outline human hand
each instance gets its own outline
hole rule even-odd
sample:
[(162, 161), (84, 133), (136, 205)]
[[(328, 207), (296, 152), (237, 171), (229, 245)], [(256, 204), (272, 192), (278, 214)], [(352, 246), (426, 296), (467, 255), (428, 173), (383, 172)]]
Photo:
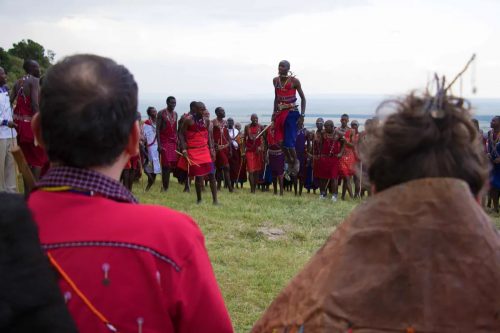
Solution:
[(13, 121), (9, 121), (7, 126), (10, 128), (16, 128), (18, 127), (17, 124), (16, 125)]

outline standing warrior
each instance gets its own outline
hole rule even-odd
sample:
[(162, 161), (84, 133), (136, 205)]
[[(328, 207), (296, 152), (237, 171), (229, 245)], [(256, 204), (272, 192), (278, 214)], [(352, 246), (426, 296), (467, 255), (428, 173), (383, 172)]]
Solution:
[[(296, 156), (295, 145), (297, 134), (297, 122), (300, 116), (305, 117), (306, 101), (305, 96), (301, 87), (300, 81), (290, 73), (290, 63), (284, 60), (279, 63), (278, 71), (280, 76), (273, 78), (273, 85), (275, 89), (274, 109), (272, 118), (275, 124), (276, 138), (280, 143), (286, 158), (288, 165), (292, 166), (291, 171), (292, 175), (296, 175), (299, 171), (300, 163)], [(298, 92), (301, 99), (301, 110), (299, 115), (296, 93)]]
[(148, 119), (144, 123), (144, 134), (148, 155), (148, 162), (144, 169), (144, 171), (148, 178), (148, 183), (145, 190), (148, 191), (154, 183), (156, 178), (157, 174), (161, 173), (161, 169), (159, 153), (158, 137), (157, 124), (157, 110), (153, 107), (148, 107), (147, 111)]
[(319, 159), (317, 160), (318, 166), (316, 175), (319, 179), (320, 191), (320, 198), (325, 199), (329, 190), (332, 195), (332, 201), (337, 202), (338, 186), (337, 180), (339, 175), (339, 160), (343, 153), (344, 147), (343, 143), (340, 139), (341, 137), (341, 133), (333, 129), (334, 125), (332, 120), (327, 120), (325, 123), (325, 131), (320, 135), (319, 150)]
[(190, 112), (184, 118), (179, 133), (179, 143), (183, 157), (180, 162), (185, 164), (188, 171), (188, 176), (195, 177), (195, 185), (197, 197), (197, 203), (201, 203), (201, 194), (204, 177), (208, 175), (214, 205), (217, 204), (217, 193), (215, 177), (213, 171), (213, 165), (212, 161), (215, 160), (215, 151), (213, 147), (212, 139), (209, 132), (210, 124), (209, 118), (203, 116), (207, 107), (201, 102), (196, 102), (192, 101), (190, 105)]
[(174, 111), (176, 106), (176, 100), (174, 96), (169, 96), (166, 101), (167, 104), (167, 108), (159, 111), (157, 118), (157, 126), (156, 124), (157, 137), (159, 140), (158, 151), (160, 156), (162, 171), (162, 190), (167, 191), (169, 186), (170, 174), (173, 169), (175, 169), (177, 162), (177, 124), (178, 116), (176, 112)]
[[(25, 60), (23, 65), (26, 75), (19, 79), (14, 86), (12, 95), (10, 96), (11, 100), (11, 105), (15, 103), (14, 112), (14, 120), (18, 134), (18, 143), (36, 180), (40, 177), (41, 170), (47, 160), (45, 152), (35, 141), (34, 135), (31, 126), (32, 117), (39, 111), (39, 92), (40, 88), (39, 84), (40, 70), (39, 64), (33, 60)], [(25, 179), (24, 183), (25, 193), (29, 193)]]
[(251, 114), (251, 123), (245, 126), (244, 133), (244, 143), (245, 155), (249, 176), (249, 180), (251, 189), (251, 193), (255, 193), (257, 182), (259, 178), (259, 174), (263, 169), (263, 159), (264, 143), (261, 136), (259, 136), (263, 129), (261, 125), (258, 122), (258, 116), (255, 114)]
[(224, 184), (232, 193), (233, 189), (231, 182), (229, 167), (229, 156), (232, 154), (229, 146), (231, 140), (229, 136), (227, 122), (225, 119), (225, 110), (221, 107), (217, 107), (215, 110), (216, 118), (212, 120), (213, 132), (214, 146), (216, 150), (216, 154), (215, 165), (218, 173), (217, 188), (219, 191), (221, 187), (222, 177), (224, 178)]

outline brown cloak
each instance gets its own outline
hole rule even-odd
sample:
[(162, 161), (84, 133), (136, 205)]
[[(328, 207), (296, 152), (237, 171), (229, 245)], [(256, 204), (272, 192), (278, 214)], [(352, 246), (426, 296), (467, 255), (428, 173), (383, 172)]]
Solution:
[(289, 284), (276, 298), (253, 328), (252, 333), (271, 332), (351, 332), (355, 333), (380, 332), (451, 332), (500, 332), (500, 235), (470, 192), (468, 185), (461, 180), (448, 178), (430, 178), (413, 181), (395, 186), (377, 194), (358, 206)]

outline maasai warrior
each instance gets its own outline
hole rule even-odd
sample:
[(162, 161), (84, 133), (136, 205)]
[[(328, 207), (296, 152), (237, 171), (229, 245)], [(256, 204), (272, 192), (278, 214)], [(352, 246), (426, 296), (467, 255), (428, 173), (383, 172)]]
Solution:
[[(191, 179), (188, 175), (188, 165), (183, 158), (179, 158), (176, 165), (175, 172), (176, 176), (181, 184), (184, 184), (184, 191), (182, 192), (190, 192), (191, 180)], [(185, 117), (189, 115), (189, 113), (187, 113), (182, 115), (179, 119), (177, 128), (182, 128), (182, 125)]]
[[(25, 60), (23, 65), (26, 75), (19, 79), (14, 86), (12, 95), (10, 96), (11, 100), (11, 104), (15, 104), (14, 111), (14, 121), (17, 127), (18, 137), (18, 143), (36, 180), (39, 178), (42, 168), (47, 161), (47, 157), (44, 150), (38, 144), (35, 140), (31, 125), (32, 116), (39, 111), (39, 86), (40, 68), (38, 63), (33, 60)], [(25, 180), (24, 184), (25, 194), (29, 192)]]
[(353, 171), (354, 193), (354, 197), (359, 197), (361, 190), (361, 168), (358, 174), (357, 170), (360, 166), (360, 162), (358, 152), (358, 146), (360, 133), (359, 132), (359, 125), (358, 121), (354, 120), (351, 123), (351, 128), (353, 133), (352, 136), (352, 141), (355, 159), (353, 167)]
[[(277, 140), (280, 142), (288, 164), (291, 168), (291, 174), (296, 176), (299, 171), (300, 163), (295, 152), (295, 144), (297, 133), (297, 122), (300, 117), (305, 117), (306, 104), (306, 100), (299, 80), (290, 74), (290, 63), (284, 60), (279, 63), (278, 71), (280, 76), (273, 78), (273, 85), (275, 89), (275, 94), (273, 114), (272, 118), (275, 124)], [(299, 115), (298, 107), (296, 104), (297, 99), (296, 95), (297, 91), (301, 99), (301, 110)]]
[(12, 193), (17, 192), (16, 175), (16, 170), (14, 158), (11, 151), (15, 144), (14, 141), (17, 135), (16, 128), (15, 130), (16, 125), (13, 121), (11, 107), (9, 97), (9, 93), (6, 84), (7, 75), (2, 67), (0, 67), (0, 192), (10, 192)]
[[(131, 192), (133, 188), (133, 184), (136, 178), (137, 171), (140, 173), (141, 164), (140, 159), (140, 152), (130, 158), (124, 167), (122, 171), (120, 179), (124, 186)], [(139, 123), (140, 120), (140, 114), (141, 113), (137, 112), (136, 118)]]
[(245, 157), (247, 165), (248, 175), (251, 189), (251, 193), (255, 193), (257, 183), (259, 179), (259, 175), (263, 169), (263, 156), (264, 144), (262, 136), (259, 136), (263, 129), (261, 125), (258, 122), (258, 116), (255, 114), (251, 114), (251, 123), (245, 126), (244, 135), (244, 143)]
[(272, 124), (266, 133), (266, 141), (267, 145), (266, 154), (266, 160), (267, 168), (270, 169), (272, 180), (274, 192), (275, 196), (277, 193), (277, 183), (279, 183), (279, 191), (281, 197), (283, 194), (283, 189), (285, 161), (284, 154), (281, 148), (280, 144), (277, 140), (276, 135), (275, 126), (276, 125)]
[(176, 112), (174, 111), (176, 106), (176, 100), (174, 96), (169, 96), (166, 101), (167, 105), (167, 108), (159, 111), (157, 118), (157, 123), (156, 127), (157, 133), (157, 137), (159, 141), (158, 151), (160, 155), (162, 171), (162, 190), (167, 191), (169, 187), (170, 174), (176, 167), (178, 158), (177, 149), (177, 126), (178, 116)]
[(197, 224), (188, 216), (163, 206), (137, 204), (137, 199), (118, 182), (120, 172), (130, 158), (138, 153), (140, 130), (136, 116), (138, 95), (138, 87), (131, 73), (124, 67), (109, 59), (91, 55), (76, 55), (65, 59), (51, 67), (44, 79), (39, 113), (33, 117), (33, 129), (40, 144), (46, 147), (53, 166), (37, 184), (37, 188), (29, 197), (28, 204), (38, 228), (41, 247), (46, 251), (53, 269), (52, 276), (58, 279), (61, 294), (66, 296), (67, 306), (80, 332), (142, 332), (146, 333), (203, 332), (232, 333), (233, 329), (212, 269), (204, 243), (204, 238)]
[(224, 186), (228, 188), (230, 193), (233, 191), (233, 187), (231, 183), (229, 165), (229, 161), (231, 153), (230, 142), (227, 123), (225, 119), (225, 110), (221, 107), (217, 107), (215, 110), (216, 118), (212, 120), (214, 145), (216, 150), (216, 156), (215, 165), (218, 173), (217, 184), (217, 189), (220, 190), (221, 186), (222, 178), (224, 178)]
[(209, 118), (204, 116), (207, 110), (203, 102), (191, 102), (190, 107), (190, 112), (184, 117), (181, 128), (179, 132), (179, 143), (183, 157), (180, 162), (185, 164), (188, 170), (188, 176), (195, 177), (195, 184), (197, 199), (197, 203), (201, 203), (202, 198), (201, 195), (203, 185), (204, 177), (208, 177), (212, 194), (213, 204), (217, 204), (217, 193), (216, 182), (213, 167), (213, 162), (215, 159), (215, 151), (213, 145), (213, 141), (209, 131), (211, 126)]
[(333, 129), (333, 121), (327, 120), (325, 123), (325, 131), (321, 134), (319, 144), (319, 158), (317, 161), (318, 167), (316, 176), (319, 180), (320, 192), (320, 198), (325, 199), (327, 195), (328, 189), (332, 195), (332, 201), (337, 201), (338, 185), (337, 181), (339, 174), (339, 160), (342, 155), (345, 146), (341, 142), (341, 133)]
[(353, 198), (354, 196), (352, 190), (352, 179), (355, 174), (354, 165), (355, 167), (356, 159), (354, 149), (355, 139), (354, 137), (355, 133), (352, 129), (348, 127), (349, 117), (346, 113), (341, 116), (341, 127), (337, 129), (342, 135), (341, 140), (344, 144), (344, 149), (342, 157), (340, 159), (340, 176), (342, 179), (342, 200), (346, 200), (345, 199), (346, 190), (348, 192), (350, 197)]
[[(156, 178), (156, 175), (161, 173), (162, 170), (160, 162), (157, 125), (158, 124), (157, 117), (157, 110), (153, 107), (148, 107), (147, 111), (148, 119), (144, 123), (144, 134), (147, 148), (148, 152), (148, 162), (145, 167), (144, 170), (148, 178), (148, 183), (146, 187), (146, 191), (148, 191), (154, 183)], [(168, 180), (167, 182), (167, 188), (168, 186)], [(165, 169), (169, 170), (168, 168)]]
[(312, 141), (312, 159), (313, 177), (313, 181), (318, 185), (319, 181), (317, 175), (319, 169), (319, 165), (318, 162), (321, 154), (320, 153), (320, 143), (322, 135), (324, 131), (324, 122), (323, 118), (318, 118), (316, 121), (316, 130), (314, 134), (314, 137)]
[(487, 145), (488, 151), (488, 157), (490, 161), (492, 166), (490, 180), (490, 196), (493, 202), (493, 208), (494, 212), (499, 213), (500, 181), (500, 116), (495, 116), (491, 121), (490, 125), (491, 129), (488, 133)]
[[(300, 117), (298, 124), (297, 138), (295, 148), (298, 159), (300, 163), (300, 167), (299, 172), (296, 177), (293, 177), (293, 184), (295, 195), (301, 195), (304, 185), (307, 174), (306, 159), (306, 143), (307, 139), (306, 135), (307, 131), (304, 127), (304, 118)], [(297, 184), (298, 186), (298, 192), (297, 189)]]
[(230, 175), (231, 181), (233, 188), (238, 186), (239, 179), (246, 180), (246, 163), (244, 166), (244, 160), (242, 157), (242, 133), (235, 126), (233, 118), (228, 118), (227, 123), (230, 142), (230, 149), (232, 150), (229, 161), (230, 167)]
[(315, 132), (311, 131), (307, 131), (306, 154), (306, 169), (305, 188), (307, 189), (307, 193), (310, 193), (311, 188), (316, 195), (316, 190), (318, 186), (313, 174), (313, 149)]

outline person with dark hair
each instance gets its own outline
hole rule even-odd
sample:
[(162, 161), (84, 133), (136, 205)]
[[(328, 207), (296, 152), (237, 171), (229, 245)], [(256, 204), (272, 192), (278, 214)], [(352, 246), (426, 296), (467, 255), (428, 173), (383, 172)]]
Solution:
[(489, 195), (493, 204), (493, 210), (495, 213), (499, 213), (500, 182), (500, 116), (495, 116), (491, 121), (490, 125), (491, 129), (488, 133), (487, 138), (487, 156), (492, 166), (491, 175), (490, 188)]
[(320, 199), (324, 199), (327, 197), (328, 191), (332, 194), (332, 201), (336, 202), (338, 194), (339, 160), (344, 152), (344, 145), (341, 140), (342, 134), (333, 128), (333, 121), (327, 120), (324, 125), (325, 128), (319, 139), (318, 146), (319, 144), (319, 157), (317, 160), (317, 173), (315, 176), (319, 179)]
[(500, 286), (500, 238), (497, 231), (477, 201), (486, 185), (488, 177), (487, 160), (477, 139), (478, 134), (470, 119), (469, 110), (461, 100), (445, 95), (442, 91), (436, 96), (414, 94), (382, 106), (395, 111), (377, 126), (369, 126), (370, 139), (361, 150), (361, 158), (367, 169), (375, 194), (356, 208), (334, 232), (322, 247), (276, 298), (253, 328), (251, 333), (292, 332), (493, 332), (499, 332)]
[(216, 118), (212, 120), (214, 145), (216, 152), (215, 166), (217, 170), (218, 177), (217, 178), (217, 189), (220, 190), (221, 188), (222, 177), (224, 180), (224, 186), (228, 188), (229, 192), (233, 192), (233, 187), (230, 179), (229, 160), (232, 152), (229, 146), (230, 139), (229, 136), (227, 123), (225, 119), (225, 110), (221, 107), (217, 107), (215, 110)]
[(37, 184), (37, 188), (29, 197), (29, 205), (39, 229), (42, 247), (47, 253), (53, 266), (59, 272), (61, 292), (74, 295), (66, 302), (80, 332), (232, 332), (231, 323), (208, 257), (203, 236), (197, 225), (189, 216), (165, 207), (137, 204), (137, 199), (118, 182), (121, 171), (129, 159), (138, 153), (140, 136), (137, 108), (138, 88), (133, 76), (126, 68), (110, 59), (92, 55), (76, 55), (63, 59), (48, 70), (41, 91), (40, 111), (33, 119), (33, 129), (38, 140), (46, 149), (53, 165)]
[(348, 126), (349, 121), (349, 117), (346, 113), (341, 116), (341, 126), (337, 129), (341, 136), (341, 140), (344, 144), (344, 148), (343, 153), (339, 161), (339, 173), (342, 180), (342, 192), (341, 199), (345, 200), (346, 191), (348, 192), (351, 199), (354, 198), (352, 187), (352, 179), (355, 174), (354, 166), (355, 166), (354, 137), (355, 132)]
[(251, 123), (245, 126), (243, 138), (244, 142), (244, 154), (247, 167), (251, 193), (255, 193), (256, 191), (257, 183), (259, 179), (259, 175), (263, 170), (263, 162), (264, 142), (261, 133), (263, 131), (263, 127), (259, 123), (257, 114), (252, 114), (250, 119)]
[(157, 137), (159, 142), (158, 147), (158, 151), (160, 155), (162, 174), (162, 190), (167, 191), (169, 187), (170, 174), (176, 167), (178, 159), (177, 146), (177, 128), (178, 116), (175, 111), (176, 103), (175, 97), (169, 96), (166, 100), (167, 107), (159, 112), (157, 116), (157, 125), (156, 123)]
[(157, 126), (157, 112), (156, 108), (149, 106), (147, 110), (148, 119), (144, 123), (144, 133), (145, 141), (148, 152), (148, 162), (145, 167), (144, 170), (148, 178), (148, 182), (145, 190), (149, 191), (156, 179), (156, 175), (161, 173), (161, 169), (159, 153), (158, 137)]
[(195, 177), (195, 186), (197, 198), (197, 203), (200, 204), (202, 200), (201, 192), (202, 192), (204, 177), (207, 176), (209, 181), (214, 206), (218, 204), (216, 183), (213, 162), (215, 159), (215, 153), (209, 116), (206, 116), (207, 110), (204, 103), (194, 101), (190, 103), (190, 112), (183, 117), (182, 126), (179, 131), (179, 146), (181, 149), (183, 157), (179, 162), (183, 164), (182, 168), (187, 169), (189, 177)]
[(33, 222), (29, 211), (22, 196), (0, 192), (0, 201), (2, 205), (2, 212), (0, 216), (0, 331), (4, 333), (21, 333), (44, 332), (64, 333), (77, 332), (75, 325), (66, 307), (57, 285), (56, 277), (41, 249), (36, 226)]
[(17, 135), (16, 129), (16, 124), (13, 122), (12, 111), (9, 99), (9, 92), (6, 83), (7, 76), (6, 73), (2, 67), (0, 67), (0, 192), (8, 192), (13, 193), (17, 192), (16, 175), (16, 170), (14, 158), (11, 151), (15, 144), (15, 139)]
[[(290, 172), (294, 177), (298, 174), (300, 166), (300, 162), (297, 158), (295, 147), (297, 132), (297, 123), (300, 117), (304, 118), (306, 107), (306, 99), (300, 82), (290, 71), (290, 63), (286, 60), (279, 62), (278, 71), (278, 76), (273, 79), (273, 85), (275, 89), (275, 95), (272, 119), (275, 125), (276, 131), (276, 138), (281, 143), (282, 149), (285, 155), (287, 164), (290, 166)], [(300, 106), (301, 110), (299, 115), (298, 106), (295, 104), (297, 100), (296, 93), (300, 96), (301, 102)]]
[[(36, 181), (41, 173), (42, 168), (47, 161), (47, 157), (44, 151), (35, 140), (33, 133), (31, 124), (33, 116), (39, 111), (39, 79), (41, 74), (39, 64), (33, 60), (25, 60), (23, 66), (26, 74), (17, 81), (14, 85), (12, 95), (10, 96), (11, 102), (14, 106), (14, 121), (16, 125), (18, 136), (17, 141)], [(28, 195), (29, 191), (27, 180), (24, 178), (24, 193)]]

